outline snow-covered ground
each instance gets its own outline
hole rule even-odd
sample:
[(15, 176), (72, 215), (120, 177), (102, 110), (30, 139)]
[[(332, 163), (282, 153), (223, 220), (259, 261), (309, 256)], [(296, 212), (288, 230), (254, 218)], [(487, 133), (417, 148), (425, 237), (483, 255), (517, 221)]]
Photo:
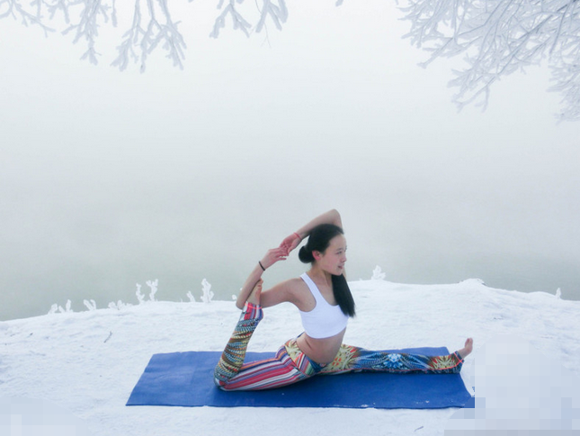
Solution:
[[(181, 303), (156, 301), (139, 303), (135, 305), (73, 313), (56, 313), (38, 317), (0, 322), (0, 435), (41, 435), (90, 434), (94, 436), (199, 435), (222, 435), (248, 431), (240, 426), (249, 424), (253, 435), (310, 435), (355, 434), (378, 435), (443, 435), (451, 417), (458, 409), (426, 410), (235, 408), (125, 407), (128, 396), (153, 354), (178, 351), (223, 349), (240, 313), (232, 302), (222, 301)], [(547, 293), (527, 293), (488, 288), (479, 280), (471, 279), (457, 284), (441, 285), (409, 285), (376, 280), (354, 281), (350, 283), (357, 305), (357, 317), (350, 322), (344, 342), (373, 349), (424, 346), (446, 346), (451, 350), (462, 348), (466, 337), (474, 337), (476, 351), (466, 359), (462, 374), (467, 387), (477, 386), (476, 365), (487, 345), (497, 337), (510, 336), (553, 361), (576, 380), (580, 377), (580, 302), (563, 300)], [(289, 304), (267, 309), (266, 316), (250, 342), (250, 351), (274, 351), (286, 340), (302, 332), (297, 310)], [(502, 363), (515, 375), (522, 374), (521, 360), (507, 358)], [(580, 411), (576, 390), (571, 404)], [(70, 424), (79, 419), (84, 423), (75, 430)], [(56, 410), (69, 411), (56, 419)], [(558, 372), (553, 366), (546, 374)]]

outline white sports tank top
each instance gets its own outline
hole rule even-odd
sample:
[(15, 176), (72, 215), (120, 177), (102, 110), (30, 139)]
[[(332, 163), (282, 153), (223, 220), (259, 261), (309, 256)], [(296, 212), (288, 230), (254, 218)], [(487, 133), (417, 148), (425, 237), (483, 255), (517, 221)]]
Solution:
[(305, 273), (301, 275), (302, 280), (306, 283), (310, 290), (316, 301), (316, 305), (313, 310), (306, 312), (299, 310), (305, 332), (312, 338), (318, 339), (331, 337), (341, 332), (347, 326), (348, 316), (344, 314), (338, 305), (334, 306), (330, 305), (323, 297), (316, 285), (308, 275)]

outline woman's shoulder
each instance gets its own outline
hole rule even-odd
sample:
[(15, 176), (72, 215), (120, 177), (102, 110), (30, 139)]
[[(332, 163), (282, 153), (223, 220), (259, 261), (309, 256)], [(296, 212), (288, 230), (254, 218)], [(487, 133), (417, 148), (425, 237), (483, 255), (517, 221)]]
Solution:
[(299, 278), (294, 278), (280, 282), (269, 289), (261, 293), (261, 302), (263, 307), (269, 307), (285, 302), (290, 302), (294, 304), (300, 304), (300, 282), (303, 281)]
[(298, 294), (302, 289), (305, 285), (303, 279), (299, 278), (292, 278), (278, 283), (272, 287), (269, 291), (277, 293), (281, 293), (289, 296)]
[(302, 300), (304, 299), (305, 291), (307, 287), (306, 283), (300, 277), (296, 277), (283, 281), (278, 285), (283, 289), (289, 300), (296, 304), (301, 305)]
[(300, 277), (296, 277), (286, 281), (287, 292), (293, 304), (295, 304), (300, 310), (305, 311), (311, 310), (315, 304), (314, 296), (308, 291), (308, 286), (304, 280)]
[(305, 284), (303, 280), (299, 277), (295, 277), (284, 281), (280, 283), (280, 285), (289, 291), (293, 292), (295, 291), (299, 291), (303, 288)]

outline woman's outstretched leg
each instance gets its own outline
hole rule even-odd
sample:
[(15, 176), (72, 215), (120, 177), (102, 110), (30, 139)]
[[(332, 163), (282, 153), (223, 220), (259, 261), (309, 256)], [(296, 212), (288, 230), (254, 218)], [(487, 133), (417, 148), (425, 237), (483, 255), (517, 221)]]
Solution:
[(228, 343), (214, 371), (214, 381), (218, 386), (222, 386), (233, 377), (238, 374), (243, 365), (249, 340), (257, 326), (263, 317), (263, 312), (261, 306), (259, 305), (262, 283), (261, 279), (255, 286), (251, 294), (246, 303), (240, 318)]
[(214, 371), (214, 382), (221, 390), (259, 390), (275, 388), (298, 382), (315, 374), (314, 368), (302, 361), (301, 355), (288, 355), (288, 349), (295, 350), (291, 346), (292, 341), (281, 347), (274, 358), (254, 362), (244, 363), (248, 343), (255, 329), (264, 315), (259, 304), (262, 283), (261, 279), (255, 287), (247, 301), (239, 321)]
[(469, 338), (462, 349), (448, 355), (438, 356), (432, 356), (404, 353), (396, 353), (381, 351), (372, 351), (343, 344), (334, 361), (325, 366), (320, 374), (337, 374), (356, 371), (379, 371), (397, 373), (423, 372), (428, 373), (459, 373), (465, 358), (472, 352), (473, 340)]
[(214, 376), (216, 384), (222, 384), (218, 382), (226, 382), (239, 373), (243, 365), (249, 340), (260, 321), (263, 317), (263, 313), (261, 307), (248, 302), (245, 307), (230, 339), (214, 371)]

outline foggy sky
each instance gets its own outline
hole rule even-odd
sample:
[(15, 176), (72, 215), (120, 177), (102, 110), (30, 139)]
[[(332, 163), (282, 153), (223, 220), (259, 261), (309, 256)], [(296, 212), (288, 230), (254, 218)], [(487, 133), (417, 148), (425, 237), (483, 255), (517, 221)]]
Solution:
[[(187, 290), (199, 297), (202, 278), (207, 278), (220, 298), (231, 298), (262, 254), (316, 215), (335, 207), (342, 213), (349, 247), (348, 279), (370, 278), (374, 265), (381, 265), (390, 281), (417, 283), (448, 283), (476, 277), (499, 289), (554, 292), (561, 286), (563, 298), (580, 299), (580, 251), (579, 124), (555, 124), (559, 96), (547, 92), (549, 72), (544, 66), (504, 79), (493, 88), (487, 112), (471, 106), (458, 114), (450, 99), (454, 91), (446, 86), (458, 61), (440, 60), (425, 70), (416, 65), (428, 56), (401, 39), (408, 26), (389, 2), (375, 1), (364, 4), (289, 4), (290, 19), (281, 33), (271, 26), (267, 33), (247, 39), (227, 28), (218, 40), (208, 38), (216, 11), (195, 4), (185, 11), (182, 28), (188, 45), (184, 72), (173, 68), (162, 55), (151, 56), (146, 74), (139, 74), (136, 65), (121, 73), (108, 66), (116, 41), (102, 29), (102, 60), (97, 68), (78, 59), (84, 50), (58, 34), (45, 39), (40, 31), (1, 19), (0, 28), (11, 37), (0, 40), (2, 144), (0, 148), (1, 241), (0, 320), (46, 313), (53, 302), (63, 305), (71, 298), (74, 310), (85, 310), (81, 300), (93, 297), (101, 308), (114, 299), (135, 303), (135, 283), (159, 278), (159, 299), (186, 300)], [(300, 273), (304, 268), (294, 257), (265, 276), (267, 285)]]

